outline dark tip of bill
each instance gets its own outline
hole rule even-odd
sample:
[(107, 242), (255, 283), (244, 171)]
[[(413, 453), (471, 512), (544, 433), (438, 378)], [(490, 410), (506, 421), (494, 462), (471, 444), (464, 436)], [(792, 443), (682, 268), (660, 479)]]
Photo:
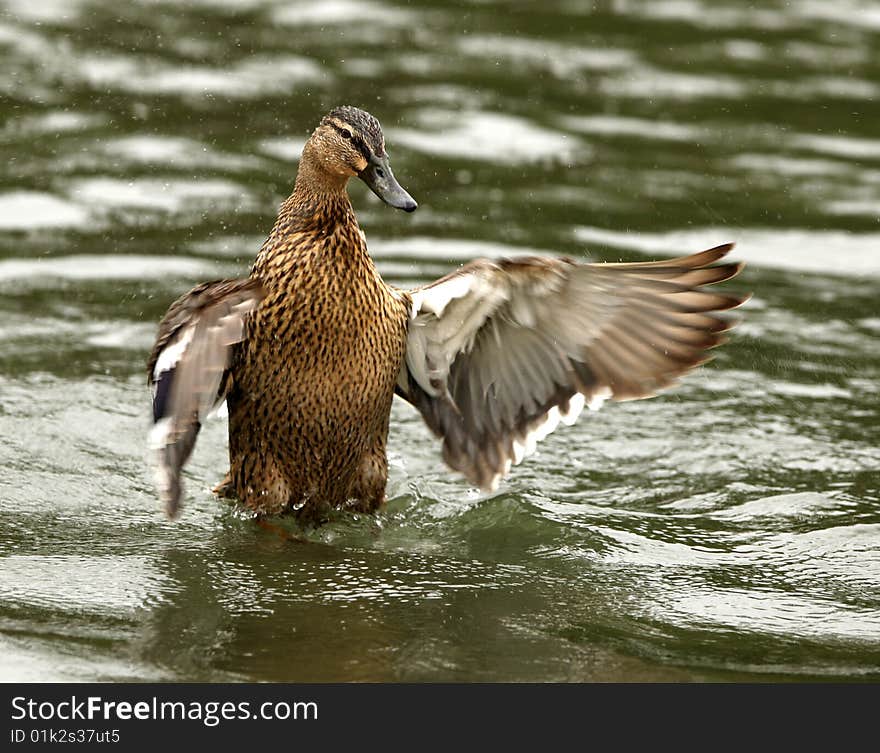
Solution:
[(402, 209), (407, 212), (410, 213), (414, 211), (418, 208), (418, 204), (414, 200), (410, 199), (402, 205)]

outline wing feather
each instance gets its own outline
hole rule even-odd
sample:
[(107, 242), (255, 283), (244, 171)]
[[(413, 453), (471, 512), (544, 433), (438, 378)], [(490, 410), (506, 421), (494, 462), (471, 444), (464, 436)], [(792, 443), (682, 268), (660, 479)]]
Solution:
[(723, 334), (733, 323), (717, 313), (741, 305), (748, 297), (705, 289), (736, 275), (743, 265), (729, 262), (709, 267), (732, 250), (730, 243), (700, 253), (671, 260), (618, 264), (580, 264), (569, 259), (536, 257), (502, 260), (476, 260), (434, 283), (411, 293), (412, 304), (405, 362), (398, 381), (399, 393), (418, 408), (430, 428), (443, 440), (442, 453), (445, 461), (479, 487), (491, 490), (506, 473), (534, 450), (536, 444), (560, 423), (572, 424), (584, 406), (597, 409), (605, 399), (626, 400), (648, 397), (676, 383), (685, 373), (709, 359), (706, 351), (726, 341)]
[(169, 517), (178, 514), (182, 492), (181, 472), (194, 447), (202, 422), (224, 399), (230, 385), (229, 365), (233, 346), (244, 338), (245, 317), (261, 302), (264, 294), (259, 279), (223, 280), (199, 285), (173, 303), (160, 324), (156, 343), (148, 361), (148, 380), (153, 397), (153, 424), (149, 438), (158, 490)]

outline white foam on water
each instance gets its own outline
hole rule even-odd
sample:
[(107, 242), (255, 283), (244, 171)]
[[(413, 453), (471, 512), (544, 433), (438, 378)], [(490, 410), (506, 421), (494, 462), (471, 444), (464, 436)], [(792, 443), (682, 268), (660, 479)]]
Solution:
[(800, 27), (811, 28), (816, 20), (852, 27), (861, 31), (880, 30), (880, 8), (869, 0), (800, 0), (783, 3), (773, 8), (763, 8), (759, 6), (720, 4), (712, 0), (665, 0), (661, 3), (654, 0), (615, 0), (614, 8), (617, 13), (642, 17), (685, 22), (696, 27), (713, 29), (770, 30), (782, 30)]
[(738, 60), (755, 61), (764, 61), (770, 56), (771, 52), (767, 46), (753, 40), (743, 39), (732, 39), (724, 42), (721, 47), (727, 57)]
[(293, 162), (299, 162), (307, 138), (279, 137), (261, 140), (256, 147), (263, 153), (277, 159)]
[(806, 18), (851, 26), (861, 31), (872, 30), (880, 30), (880, 8), (877, 3), (870, 0), (837, 0), (830, 2), (823, 0), (802, 0), (791, 5), (791, 10), (796, 14)]
[(815, 400), (832, 400), (840, 398), (852, 399), (853, 395), (852, 391), (829, 384), (809, 384), (786, 382), (774, 382), (764, 383), (769, 392), (785, 396), (809, 398)]
[(880, 233), (853, 233), (845, 231), (795, 229), (771, 230), (756, 228), (711, 227), (656, 233), (631, 233), (584, 226), (578, 226), (573, 231), (577, 240), (606, 246), (665, 256), (685, 255), (727, 242), (737, 243), (729, 258), (757, 266), (823, 274), (851, 276), (880, 276)]
[(211, 237), (206, 240), (195, 241), (186, 246), (193, 253), (209, 256), (226, 256), (238, 258), (243, 256), (254, 257), (266, 239), (266, 233), (258, 235), (250, 236), (221, 234), (216, 237)]
[(0, 230), (32, 230), (50, 228), (82, 228), (88, 225), (90, 220), (90, 213), (83, 207), (50, 194), (32, 191), (16, 191), (0, 195)]
[(790, 139), (789, 145), (802, 149), (835, 156), (856, 159), (880, 159), (880, 139), (868, 139), (843, 136), (838, 136), (803, 134), (799, 134)]
[(119, 613), (128, 614), (147, 605), (148, 600), (154, 598), (164, 578), (147, 557), (133, 555), (92, 555), (25, 555), (11, 554), (3, 557), (0, 572), (0, 601), (44, 607), (71, 612)]
[(203, 276), (217, 270), (214, 265), (201, 259), (172, 256), (126, 255), (74, 255), (59, 257), (46, 257), (35, 259), (0, 259), (0, 281), (5, 281), (41, 278), (58, 278), (74, 280), (96, 279), (109, 280), (130, 280), (158, 278), (177, 276), (190, 277)]
[(26, 117), (8, 122), (4, 130), (8, 132), (26, 134), (67, 133), (84, 130), (104, 124), (107, 120), (104, 115), (89, 113), (82, 113), (71, 111), (51, 111), (44, 114)]
[(346, 75), (364, 78), (373, 79), (379, 78), (385, 74), (386, 68), (384, 61), (376, 59), (363, 57), (365, 58), (346, 58), (344, 68)]
[(252, 200), (250, 194), (238, 184), (220, 179), (204, 179), (196, 180), (140, 178), (129, 180), (101, 177), (74, 181), (70, 187), (71, 195), (79, 202), (93, 207), (114, 208), (132, 208), (173, 212), (179, 211), (189, 204), (202, 205), (220, 202), (227, 207), (230, 203), (243, 204)]
[(713, 625), (724, 626), (731, 629), (792, 636), (862, 640), (875, 640), (880, 626), (880, 619), (875, 609), (872, 613), (837, 602), (830, 604), (827, 598), (803, 594), (794, 594), (768, 588), (753, 591), (742, 588), (705, 587), (664, 593), (666, 604), (657, 605), (655, 617), (674, 624), (679, 622), (686, 627)]
[[(821, 364), (824, 372), (842, 375), (845, 371), (840, 371), (841, 366), (860, 353), (870, 352), (874, 345), (872, 337), (847, 320), (826, 317), (820, 318), (806, 317), (776, 305), (763, 309), (761, 315), (752, 315), (759, 310), (752, 308), (751, 301), (746, 304), (751, 314), (738, 324), (738, 332), (757, 338), (762, 338), (794, 349), (803, 354), (809, 354), (815, 359), (803, 362), (802, 369), (812, 362), (813, 369)], [(742, 389), (750, 389), (744, 384)]]
[(691, 100), (703, 98), (740, 99), (749, 94), (749, 87), (742, 81), (731, 76), (703, 74), (690, 74), (665, 70), (645, 65), (639, 65), (629, 70), (602, 78), (598, 83), (601, 93), (609, 97), (619, 97), (651, 100), (661, 98), (679, 100)]
[(569, 160), (588, 150), (578, 138), (539, 126), (519, 117), (484, 111), (458, 112), (425, 109), (418, 117), (424, 128), (416, 129), (396, 128), (388, 129), (388, 141), (401, 144), (424, 153), (505, 164), (524, 163), (546, 160)]
[(782, 175), (795, 177), (810, 176), (834, 176), (851, 175), (857, 170), (851, 163), (826, 159), (812, 159), (784, 156), (772, 153), (743, 153), (731, 159), (728, 163), (736, 168), (765, 173), (774, 173)]
[[(268, 4), (272, 4), (274, 0), (187, 0), (187, 5), (213, 9), (224, 11), (236, 11), (240, 12), (259, 9), (264, 7)], [(171, 6), (176, 9), (180, 7), (180, 0), (136, 0), (141, 4), (146, 5), (167, 6)]]
[(189, 163), (200, 154), (207, 152), (207, 147), (199, 142), (185, 138), (150, 135), (135, 135), (111, 140), (104, 144), (104, 150), (109, 154), (122, 157), (132, 161), (150, 163), (162, 162), (171, 164), (178, 163)]
[(579, 71), (598, 71), (628, 68), (638, 60), (634, 52), (624, 49), (561, 44), (557, 42), (504, 35), (477, 35), (461, 36), (455, 45), (463, 54), (477, 57), (481, 60), (503, 61), (507, 64), (524, 64), (532, 67), (546, 69), (561, 77), (568, 76)]
[(2, 4), (13, 17), (20, 20), (39, 23), (46, 22), (54, 25), (69, 24), (80, 19), (83, 6), (87, 5), (90, 0), (37, 0), (3, 0)]
[(713, 28), (737, 29), (758, 28), (763, 30), (791, 28), (799, 23), (797, 19), (781, 10), (748, 6), (738, 7), (697, 0), (665, 0), (659, 3), (652, 0), (615, 0), (615, 11), (623, 15), (633, 15), (638, 17), (687, 22), (693, 26)]
[(777, 82), (772, 88), (772, 93), (782, 96), (792, 96), (806, 99), (818, 97), (837, 99), (841, 98), (862, 99), (875, 99), (880, 93), (880, 85), (868, 79), (842, 76), (816, 76), (795, 82)]
[[(791, 636), (812, 636), (875, 640), (880, 624), (880, 612), (830, 600), (829, 594), (839, 588), (875, 591), (880, 581), (880, 558), (877, 545), (878, 524), (852, 524), (802, 532), (766, 533), (767, 524), (775, 519), (826, 519), (844, 514), (850, 505), (829, 495), (814, 493), (794, 493), (762, 498), (725, 510), (700, 514), (708, 518), (749, 523), (757, 519), (760, 533), (744, 536), (732, 550), (666, 541), (601, 525), (592, 529), (614, 543), (601, 555), (604, 562), (642, 567), (653, 565), (665, 576), (643, 580), (642, 606), (654, 619), (691, 628), (720, 625), (733, 629)], [(747, 568), (769, 575), (762, 589), (730, 586), (721, 589), (712, 574), (732, 567)], [(688, 580), (688, 587), (671, 586), (671, 573)], [(783, 587), (778, 574), (786, 573)]]
[(565, 127), (585, 134), (615, 136), (637, 136), (641, 138), (685, 142), (697, 142), (707, 137), (706, 130), (698, 127), (667, 121), (659, 121), (630, 117), (603, 115), (594, 115), (590, 116), (563, 116), (559, 122)]
[(870, 317), (859, 320), (857, 323), (862, 327), (871, 330), (880, 334), (880, 317)]
[(875, 219), (880, 219), (880, 199), (876, 200), (862, 200), (854, 199), (852, 200), (839, 200), (824, 202), (822, 205), (822, 210), (829, 214), (845, 216), (862, 216)]
[(289, 94), (294, 86), (305, 84), (327, 83), (330, 73), (316, 61), (306, 57), (292, 56), (272, 58), (254, 57), (225, 68), (190, 65), (171, 66), (165, 63), (149, 63), (132, 56), (85, 56), (74, 61), (80, 76), (94, 86), (116, 89), (138, 93), (165, 94), (177, 94), (196, 97), (211, 95), (241, 98), (254, 98), (271, 94)]
[(370, 254), (378, 258), (400, 256), (405, 258), (430, 259), (444, 261), (466, 261), (480, 257), (494, 258), (527, 255), (536, 255), (540, 256), (559, 255), (554, 252), (535, 248), (514, 246), (488, 242), (418, 236), (401, 239), (389, 239), (375, 238), (371, 236), (369, 240)]
[(787, 42), (784, 47), (783, 54), (787, 60), (796, 60), (799, 64), (809, 68), (815, 68), (825, 72), (836, 69), (846, 70), (854, 66), (862, 65), (869, 60), (870, 54), (867, 47), (845, 46), (838, 44), (825, 44), (799, 39)]
[(79, 643), (74, 640), (60, 645), (55, 634), (37, 635), (30, 629), (25, 634), (0, 636), (0, 678), (13, 678), (17, 682), (45, 683), (51, 682), (140, 681), (160, 681), (169, 679), (168, 672), (149, 664), (113, 656), (114, 646), (110, 641), (107, 648), (99, 649), (93, 645), (85, 655), (79, 649)]
[(137, 323), (126, 320), (111, 320), (87, 321), (82, 318), (80, 310), (72, 310), (72, 319), (45, 316), (41, 317), (15, 315), (7, 313), (0, 328), (0, 341), (16, 341), (20, 343), (28, 342), (28, 346), (45, 347), (38, 341), (49, 340), (55, 343), (62, 341), (66, 344), (82, 342), (96, 347), (149, 352), (156, 338), (156, 326), (154, 322), (146, 323)]
[(156, 335), (156, 327), (154, 323), (131, 323), (116, 321), (92, 322), (86, 328), (88, 333), (85, 338), (85, 342), (96, 347), (141, 350), (148, 350), (152, 345)]
[(814, 492), (797, 492), (760, 498), (708, 513), (706, 517), (728, 520), (746, 521), (758, 517), (787, 518), (803, 518), (813, 515), (825, 515), (830, 511), (840, 510), (844, 503), (834, 497)]
[(246, 155), (218, 152), (201, 142), (194, 139), (147, 134), (137, 134), (107, 141), (101, 148), (106, 154), (133, 164), (159, 164), (175, 167), (218, 167), (233, 170), (237, 169), (259, 167), (264, 164), (260, 158)]
[(372, 25), (396, 26), (410, 24), (414, 19), (414, 14), (410, 11), (372, 1), (360, 0), (323, 0), (319, 2), (288, 2), (273, 10), (271, 18), (275, 23), (290, 26), (312, 26), (335, 25), (350, 26), (354, 23), (366, 22)]
[(387, 280), (392, 279), (397, 280), (409, 278), (419, 275), (430, 278), (431, 276), (438, 278), (442, 277), (450, 272), (451, 268), (447, 265), (435, 264), (426, 264), (422, 262), (417, 262), (401, 263), (384, 260), (377, 260), (377, 267), (381, 275)]
[(388, 93), (397, 102), (414, 107), (422, 106), (426, 102), (430, 102), (435, 108), (442, 106), (454, 109), (459, 108), (463, 110), (479, 110), (492, 103), (492, 97), (485, 91), (448, 83), (439, 83), (427, 81), (423, 83), (408, 83), (404, 86), (389, 88)]

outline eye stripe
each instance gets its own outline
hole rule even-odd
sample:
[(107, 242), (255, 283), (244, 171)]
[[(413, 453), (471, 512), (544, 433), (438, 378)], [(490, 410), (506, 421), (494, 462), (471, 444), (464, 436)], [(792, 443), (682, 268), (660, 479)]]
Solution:
[(358, 150), (365, 159), (369, 161), (371, 155), (371, 151), (361, 136), (351, 128), (340, 126), (336, 121), (328, 121), (329, 125), (341, 135), (346, 131), (351, 132), (351, 142)]
[(358, 149), (362, 156), (368, 161), (370, 160), (371, 156), (371, 151), (363, 140), (357, 137), (352, 141)]

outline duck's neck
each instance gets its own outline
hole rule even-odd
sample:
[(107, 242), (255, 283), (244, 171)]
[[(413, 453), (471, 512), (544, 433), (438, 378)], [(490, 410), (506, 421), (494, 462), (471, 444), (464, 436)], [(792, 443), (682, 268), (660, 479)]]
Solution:
[(304, 150), (292, 194), (282, 205), (272, 234), (279, 232), (283, 234), (300, 231), (329, 232), (339, 225), (351, 225), (357, 228), (357, 222), (346, 189), (349, 177), (328, 171), (322, 163), (319, 156), (313, 153), (310, 142)]
[(304, 149), (297, 174), (292, 199), (303, 205), (322, 200), (330, 200), (343, 198), (347, 200), (346, 187), (350, 176), (329, 171), (322, 162), (319, 155), (315, 154), (309, 141)]
[(282, 205), (272, 231), (258, 254), (254, 270), (257, 274), (267, 274), (270, 267), (280, 273), (290, 272), (295, 267), (310, 260), (325, 265), (330, 263), (348, 267), (352, 265), (373, 269), (346, 187), (348, 176), (330, 174), (306, 147), (298, 172), (293, 192)]

